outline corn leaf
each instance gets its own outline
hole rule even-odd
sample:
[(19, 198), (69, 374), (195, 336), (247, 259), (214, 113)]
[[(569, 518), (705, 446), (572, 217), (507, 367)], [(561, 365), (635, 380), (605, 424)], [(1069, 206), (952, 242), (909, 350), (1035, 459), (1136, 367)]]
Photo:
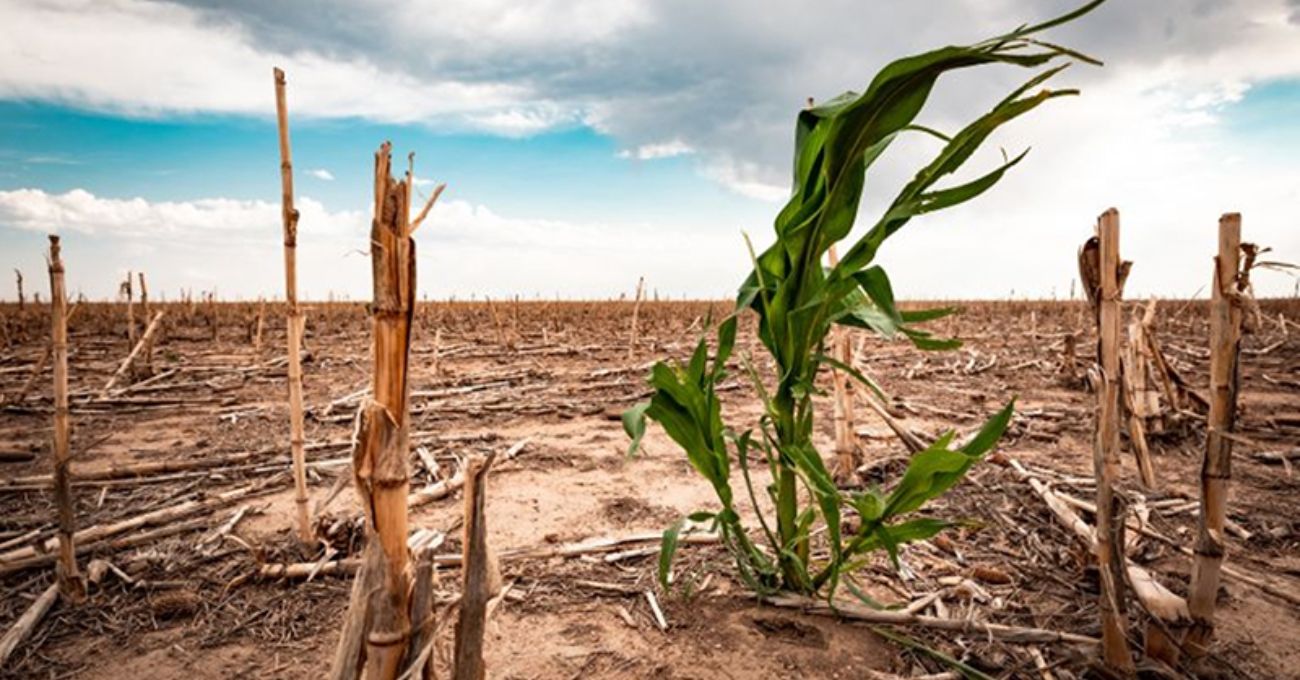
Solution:
[[(983, 195), (1027, 157), (1025, 150), (960, 183), (943, 185), (945, 179), (960, 172), (996, 130), (1048, 101), (1077, 93), (1070, 89), (1049, 90), (1042, 86), (1072, 61), (1095, 61), (1078, 52), (1037, 38), (1037, 34), (1086, 14), (1102, 2), (1094, 0), (1067, 14), (967, 46), (949, 46), (895, 60), (881, 69), (861, 92), (846, 92), (796, 115), (791, 194), (773, 222), (774, 241), (759, 253), (745, 235), (752, 267), (737, 293), (735, 312), (720, 324), (712, 366), (707, 345), (702, 339), (684, 366), (656, 363), (649, 379), (654, 392), (648, 404), (631, 409), (623, 420), (634, 450), (644, 435), (644, 418), (656, 421), (683, 450), (692, 466), (713, 485), (722, 506), (715, 519), (743, 581), (755, 590), (778, 587), (813, 593), (828, 585), (832, 595), (842, 570), (858, 564), (861, 553), (884, 549), (896, 560), (899, 545), (933, 535), (947, 524), (935, 518), (902, 519), (952, 487), (982, 455), (994, 447), (1010, 422), (1013, 403), (991, 417), (970, 441), (954, 450), (951, 432), (912, 458), (905, 473), (887, 495), (877, 491), (847, 496), (837, 488), (812, 442), (818, 370), (825, 364), (844, 371), (879, 394), (879, 388), (856, 369), (825, 355), (827, 336), (835, 324), (866, 329), (888, 338), (901, 336), (923, 350), (948, 350), (961, 344), (914, 326), (953, 313), (951, 308), (900, 312), (888, 274), (873, 262), (886, 240), (915, 218), (959, 205)], [(942, 75), (980, 66), (1019, 67), (1035, 72), (989, 109), (950, 135), (917, 122)], [(770, 387), (746, 355), (742, 363), (764, 406), (757, 438), (732, 436), (723, 422), (717, 389), (736, 340), (738, 314), (752, 309), (758, 339), (775, 364)], [(917, 133), (939, 142), (937, 152), (898, 192), (864, 232), (850, 240), (871, 171), (903, 133)], [(732, 506), (729, 442), (737, 448), (747, 492), (759, 515), (768, 552), (752, 544)], [(748, 466), (748, 452), (757, 449), (766, 457), (774, 479), (768, 491), (776, 507), (774, 531), (756, 501)], [(842, 506), (852, 505), (864, 523), (845, 546), (840, 531)], [(843, 258), (831, 268), (822, 264), (830, 247), (847, 240)], [(800, 505), (798, 480), (805, 486), (812, 503)], [(830, 554), (812, 551), (813, 540), (826, 542)], [(809, 560), (819, 562), (817, 576), (809, 577)], [(661, 578), (672, 560), (670, 550), (661, 566)], [(824, 540), (814, 526), (819, 521), (825, 524)], [(664, 542), (675, 546), (677, 528)]]
[(631, 440), (626, 454), (631, 457), (637, 453), (646, 431), (646, 412), (650, 407), (650, 402), (642, 402), (628, 409), (622, 414), (621, 419), (624, 430)]

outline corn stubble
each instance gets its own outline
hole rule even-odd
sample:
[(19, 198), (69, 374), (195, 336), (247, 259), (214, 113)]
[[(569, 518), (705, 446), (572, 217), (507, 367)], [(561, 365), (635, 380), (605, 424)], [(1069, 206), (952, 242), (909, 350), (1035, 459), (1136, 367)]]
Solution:
[(71, 456), (70, 448), (71, 428), (68, 389), (68, 360), (67, 305), (64, 266), (61, 257), (60, 238), (50, 235), (49, 270), (51, 285), (51, 344), (53, 361), (54, 395), (53, 435), (52, 446), (54, 465), (54, 493), (58, 517), (58, 560), (56, 568), (56, 578), (61, 595), (73, 602), (81, 601), (85, 596), (85, 584), (77, 565), (74, 542), (75, 524), (75, 511), (69, 467)]
[[(686, 365), (657, 363), (649, 376), (654, 396), (623, 415), (634, 453), (652, 419), (684, 450), (692, 466), (713, 485), (722, 508), (694, 514), (665, 531), (659, 576), (665, 586), (678, 536), (686, 521), (713, 524), (734, 557), (740, 579), (761, 595), (783, 590), (832, 597), (842, 578), (883, 548), (896, 563), (899, 545), (933, 536), (952, 523), (935, 517), (906, 518), (958, 482), (972, 465), (995, 446), (1011, 418), (1013, 404), (1007, 404), (960, 446), (950, 431), (913, 456), (902, 478), (889, 490), (850, 492), (838, 489), (813, 442), (815, 378), (822, 367), (842, 371), (883, 398), (880, 388), (853, 367), (826, 353), (827, 337), (836, 325), (870, 330), (889, 338), (902, 337), (924, 351), (958, 348), (957, 340), (939, 338), (917, 325), (953, 314), (954, 308), (907, 311), (897, 310), (888, 275), (873, 260), (883, 243), (913, 218), (964, 203), (989, 189), (1026, 154), (1015, 155), (973, 181), (938, 189), (935, 183), (962, 168), (993, 131), (1050, 99), (1077, 93), (1073, 90), (1034, 89), (1075, 60), (1097, 63), (1071, 50), (1037, 40), (1034, 35), (1082, 16), (1101, 3), (1097, 0), (1061, 17), (969, 46), (952, 46), (897, 60), (879, 71), (864, 94), (850, 92), (801, 112), (797, 116), (793, 195), (775, 219), (775, 243), (758, 255), (750, 248), (753, 270), (741, 286), (734, 310), (717, 328), (713, 360), (703, 338)], [(983, 64), (1044, 68), (988, 111), (951, 136), (914, 123), (941, 74)], [(897, 136), (913, 132), (938, 139), (943, 147), (898, 194), (864, 236), (846, 241), (855, 222), (868, 172)], [(734, 347), (739, 316), (748, 309), (757, 317), (758, 337), (776, 365), (775, 376), (762, 376), (750, 356), (740, 359), (765, 408), (757, 425), (737, 430), (723, 421), (718, 390)], [(733, 456), (740, 470), (745, 494), (757, 513), (762, 537), (756, 542), (740, 521), (731, 477)], [(751, 453), (765, 459), (774, 483), (765, 489), (775, 507), (774, 519), (761, 510), (748, 463)], [(844, 257), (831, 267), (821, 266), (829, 248), (845, 240)], [(857, 528), (848, 534), (842, 530), (845, 513), (858, 515)], [(813, 551), (814, 534), (825, 544)], [(847, 579), (848, 589), (867, 600)], [(808, 489), (802, 502), (797, 487)]]
[(347, 622), (337, 650), (331, 678), (361, 677), (394, 678), (407, 651), (411, 628), (407, 501), (409, 482), (407, 459), (409, 452), (409, 348), (415, 297), (415, 249), (409, 213), (411, 181), (396, 182), (390, 175), (391, 149), (386, 142), (376, 154), (375, 181), (375, 207), (371, 236), (374, 293), (372, 302), (373, 398), (363, 403), (358, 413), (353, 456), (354, 482), (368, 521), (368, 537), (361, 570), (354, 586)]

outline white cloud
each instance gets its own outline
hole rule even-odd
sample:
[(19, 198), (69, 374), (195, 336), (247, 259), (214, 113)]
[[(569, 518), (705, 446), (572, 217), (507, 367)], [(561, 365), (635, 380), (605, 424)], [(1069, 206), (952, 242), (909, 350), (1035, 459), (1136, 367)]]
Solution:
[[(39, 98), (136, 115), (156, 115), (168, 112), (211, 112), (268, 115), (273, 109), (271, 66), (281, 66), (288, 74), (290, 112), (296, 116), (364, 117), (391, 122), (444, 120), (466, 127), (492, 128), (523, 104), (535, 105), (545, 100), (522, 84), (417, 78), (399, 70), (380, 67), (365, 57), (333, 59), (312, 51), (270, 52), (255, 48), (246, 29), (227, 21), (206, 21), (199, 11), (174, 5), (128, 0), (93, 2), (86, 0), (50, 0), (27, 3), (0, 3), (0, 98)], [(534, 132), (545, 127), (534, 123)]]
[[(80, 188), (60, 194), (51, 194), (39, 189), (25, 188), (0, 192), (0, 225), (22, 230), (52, 233), (76, 233), (113, 238), (163, 241), (176, 239), (230, 242), (240, 239), (248, 243), (273, 242), (279, 239), (282, 218), (280, 204), (263, 201), (210, 198), (189, 201), (151, 202), (139, 197), (124, 199), (98, 197)], [(296, 203), (303, 231), (336, 237), (363, 229), (369, 218), (358, 212), (331, 213), (319, 202), (309, 197), (300, 197)]]
[[(436, 8), (377, 0), (281, 0), (181, 0), (171, 3), (136, 0), (33, 0), (0, 4), (0, 98), (40, 98), (140, 115), (178, 112), (271, 113), (269, 66), (283, 66), (290, 78), (290, 109), (294, 116), (362, 117), (388, 122), (424, 122), (446, 129), (464, 128), (520, 137), (569, 125), (586, 124), (615, 137), (629, 158), (653, 158), (692, 149), (708, 176), (730, 179), (735, 172), (710, 167), (718, 163), (748, 167), (732, 186), (753, 195), (753, 184), (784, 185), (793, 112), (809, 95), (824, 98), (862, 85), (885, 60), (939, 44), (972, 41), (1078, 3), (1068, 0), (1025, 6), (976, 0), (952, 0), (941, 14), (915, 2), (873, 5), (870, 21), (861, 20), (857, 2), (833, 2), (821, 13), (790, 13), (782, 3), (745, 0), (588, 0), (521, 3), (510, 0), (447, 0)], [(1279, 0), (1173, 0), (1157, 5), (1113, 1), (1050, 37), (1097, 54), (1111, 64), (1103, 70), (1075, 69), (1085, 85), (1141, 74), (1151, 92), (1173, 88), (1227, 101), (1261, 79), (1300, 75), (1300, 29)], [(960, 110), (991, 90), (999, 78), (963, 78), (961, 96), (949, 98), (943, 110)], [(1214, 120), (1197, 100), (1181, 121), (1205, 126)], [(906, 32), (881, 27), (907, 25)]]
[(527, 137), (562, 125), (571, 124), (577, 121), (577, 114), (553, 105), (540, 105), (525, 108), (521, 107), (492, 111), (480, 114), (467, 114), (466, 119), (473, 128), (508, 137)]
[(308, 171), (308, 174), (323, 181), (332, 181), (336, 178), (329, 170), (321, 168), (323, 169), (313, 169)]
[(669, 158), (696, 153), (695, 149), (680, 139), (673, 139), (665, 142), (641, 145), (635, 149), (627, 149), (619, 151), (616, 155), (620, 158), (642, 160), (651, 160)]
[[(976, 0), (952, 0), (942, 14), (911, 2), (874, 5), (868, 22), (854, 1), (833, 2), (820, 13), (790, 13), (783, 3), (724, 0), (701, 5), (693, 0), (553, 0), (525, 3), (509, 0), (448, 0), (435, 7), (375, 0), (306, 1), (208, 0), (30, 0), (0, 5), (0, 97), (35, 97), (143, 115), (177, 111), (270, 114), (269, 66), (280, 65), (290, 74), (290, 111), (297, 116), (359, 116), (389, 122), (420, 122), (465, 126), (505, 135), (524, 135), (582, 121), (606, 130), (634, 151), (672, 138), (708, 157), (728, 153), (769, 169), (783, 167), (792, 110), (808, 96), (824, 97), (862, 86), (871, 73), (889, 58), (949, 42), (969, 42), (1078, 3), (1068, 0), (1025, 6)], [(1111, 2), (1053, 37), (1105, 57), (1112, 65), (1086, 79), (1102, 81), (1131, 68), (1141, 70), (1151, 89), (1181, 82), (1240, 88), (1254, 80), (1300, 74), (1300, 30), (1280, 0), (1172, 0), (1161, 4)]]
[[(417, 236), (419, 289), (431, 297), (485, 295), (498, 297), (560, 294), (571, 297), (609, 297), (631, 289), (639, 275), (665, 293), (726, 297), (746, 268), (739, 233), (719, 235), (697, 225), (666, 226), (640, 222), (592, 223), (500, 215), (487, 207), (458, 200), (439, 202)], [(276, 203), (213, 198), (174, 202), (103, 198), (80, 189), (53, 195), (36, 188), (0, 192), (0, 227), (32, 233), (32, 251), (41, 248), (39, 234), (62, 233), (69, 258), (72, 285), (95, 297), (114, 294), (115, 270), (146, 270), (159, 289), (219, 285), (223, 295), (250, 298), (273, 295), (282, 288), (280, 207)], [(362, 300), (370, 291), (368, 248), (369, 212), (361, 210), (329, 211), (308, 196), (297, 200), (301, 214), (298, 245), (300, 287), (305, 297), (323, 299), (331, 292)], [(93, 243), (94, 257), (85, 256)]]
[[(652, 12), (643, 0), (545, 0), (523, 3), (512, 0), (449, 0), (440, 4), (436, 13), (431, 13), (428, 7), (412, 3), (358, 3), (362, 12), (381, 12), (398, 42), (423, 44), (425, 50), (439, 56), (465, 48), (472, 50), (476, 56), (510, 50), (547, 52), (607, 44), (617, 39), (627, 30), (650, 21)], [(332, 17), (323, 17), (326, 33), (332, 34), (339, 30)]]
[(790, 199), (791, 189), (787, 186), (782, 186), (768, 182), (764, 178), (773, 175), (753, 162), (742, 162), (730, 157), (720, 157), (703, 168), (704, 175), (714, 180), (738, 194), (751, 198), (771, 203), (780, 203)]
[[(217, 290), (223, 298), (273, 296), (283, 291), (282, 227), (279, 203), (213, 197), (187, 201), (149, 201), (142, 198), (107, 198), (79, 189), (57, 194), (28, 188), (0, 192), (0, 236), (14, 264), (31, 270), (39, 265), (38, 254), (45, 250), (45, 233), (62, 234), (70, 290), (101, 299), (116, 295), (117, 270), (146, 271), (152, 292), (174, 299), (179, 288)], [(339, 271), (349, 271), (354, 279), (369, 269), (362, 258), (347, 253), (365, 247), (370, 213), (361, 211), (329, 211), (318, 201), (304, 195), (295, 203), (300, 213), (298, 252), (300, 288), (306, 296), (324, 296), (335, 287)]]

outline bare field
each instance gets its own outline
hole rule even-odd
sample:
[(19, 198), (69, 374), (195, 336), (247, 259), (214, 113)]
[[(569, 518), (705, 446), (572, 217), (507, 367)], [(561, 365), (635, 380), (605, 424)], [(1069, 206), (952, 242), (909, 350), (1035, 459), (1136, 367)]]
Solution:
[[(706, 325), (730, 309), (727, 302), (645, 302), (639, 311), (639, 340), (629, 353), (632, 302), (422, 302), (412, 345), (412, 489), (429, 497), (412, 511), (411, 526), (445, 532), (447, 555), (460, 554), (461, 495), (433, 493), (466, 453), (523, 447), (493, 470), (488, 486), (487, 527), (509, 589), (489, 623), (485, 649), (492, 678), (635, 677), (865, 677), (868, 670), (907, 675), (945, 670), (932, 659), (861, 624), (758, 604), (738, 582), (724, 549), (710, 543), (682, 547), (671, 593), (655, 584), (657, 543), (643, 541), (573, 556), (564, 548), (593, 539), (656, 533), (688, 512), (715, 506), (712, 490), (661, 431), (653, 427), (640, 456), (628, 458), (618, 414), (648, 394), (644, 379), (652, 360), (686, 356)], [(325, 563), (356, 554), (362, 529), (352, 490), (345, 487), (320, 515), (323, 544), (304, 550), (294, 540), (282, 312), (269, 304), (260, 351), (255, 347), (257, 304), (153, 304), (166, 312), (150, 366), (102, 390), (129, 350), (124, 305), (82, 303), (70, 324), (73, 470), (78, 529), (104, 530), (78, 545), (83, 570), (94, 558), (111, 563), (82, 605), (59, 603), (14, 660), (14, 677), (153, 678), (319, 677), (326, 672), (346, 606), (351, 579)], [(883, 555), (864, 568), (861, 579), (873, 598), (903, 605), (939, 592), (919, 613), (1097, 636), (1097, 578), (1091, 559), (1008, 462), (1013, 458), (1065, 496), (1090, 501), (1094, 394), (1060, 375), (1066, 334), (1078, 333), (1076, 356), (1086, 366), (1095, 352), (1094, 324), (1084, 302), (975, 302), (933, 327), (966, 341), (962, 350), (934, 353), (856, 333), (854, 358), (889, 392), (892, 415), (921, 436), (972, 429), (1011, 397), (1017, 397), (1017, 415), (998, 453), (928, 509), (970, 521), (966, 527), (905, 549), (902, 578)], [(1262, 582), (1224, 581), (1210, 671), (1223, 677), (1300, 678), (1300, 484), (1287, 462), (1300, 444), (1300, 324), (1300, 300), (1264, 300), (1262, 323), (1243, 343), (1241, 404), (1232, 482), (1228, 565)], [(7, 628), (53, 579), (53, 556), (38, 548), (54, 533), (55, 509), (49, 491), (50, 379), (42, 359), (50, 333), (44, 308), (7, 306), (0, 372), (0, 557), (32, 546), (30, 559), (0, 563), (0, 626)], [(308, 304), (304, 384), (311, 500), (324, 501), (339, 478), (348, 479), (353, 413), (370, 379), (370, 322), (363, 304)], [(1150, 508), (1146, 535), (1133, 532), (1130, 557), (1185, 595), (1196, 527), (1204, 420), (1188, 415), (1166, 432), (1151, 434), (1157, 488), (1142, 490), (1126, 443), (1123, 487)], [(1081, 677), (1092, 656), (1062, 643), (996, 644), (975, 631), (937, 632), (910, 626), (896, 631), (998, 677), (1039, 677), (1037, 657), (1057, 678)], [(1196, 391), (1207, 389), (1206, 303), (1160, 303), (1156, 327), (1167, 358)], [(874, 414), (859, 407), (856, 428), (865, 459), (864, 480), (887, 484), (902, 471), (908, 452)], [(757, 418), (759, 402), (737, 365), (724, 409)], [(267, 576), (261, 565), (320, 561), (323, 565), (311, 579)], [(451, 566), (441, 570), (440, 595), (453, 598), (459, 583)], [(821, 419), (821, 452), (830, 458), (832, 418)], [(646, 591), (661, 605), (668, 629), (658, 627)], [(740, 349), (757, 347), (752, 328), (742, 325)]]

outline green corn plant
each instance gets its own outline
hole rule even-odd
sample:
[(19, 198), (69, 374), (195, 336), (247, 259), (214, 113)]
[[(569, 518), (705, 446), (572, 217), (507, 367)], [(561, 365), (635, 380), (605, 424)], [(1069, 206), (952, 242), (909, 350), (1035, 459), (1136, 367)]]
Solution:
[[(900, 59), (885, 66), (862, 94), (850, 92), (797, 114), (792, 196), (775, 219), (775, 242), (759, 255), (748, 245), (753, 268), (740, 288), (735, 310), (718, 326), (714, 357), (702, 338), (687, 364), (657, 362), (651, 372), (652, 399), (629, 410), (622, 418), (634, 453), (646, 431), (646, 419), (655, 420), (686, 454), (693, 468), (712, 484), (722, 508), (689, 516), (692, 522), (711, 522), (735, 559), (740, 579), (761, 594), (781, 589), (832, 596), (840, 578), (883, 549), (897, 565), (899, 545), (935, 536), (951, 522), (929, 517), (907, 517), (960, 481), (969, 468), (997, 443), (1012, 417), (1013, 402), (996, 413), (972, 436), (957, 446), (950, 431), (914, 457), (893, 488), (849, 492), (838, 489), (813, 443), (815, 377), (823, 366), (843, 371), (883, 398), (880, 388), (860, 372), (824, 353), (825, 341), (834, 324), (871, 330), (887, 338), (902, 337), (924, 351), (957, 348), (959, 341), (936, 337), (918, 326), (956, 310), (899, 311), (886, 271), (872, 263), (883, 242), (913, 218), (960, 204), (981, 195), (1026, 156), (1023, 152), (973, 180), (939, 189), (936, 182), (960, 169), (995, 129), (1048, 101), (1078, 91), (1035, 89), (1074, 60), (1099, 63), (1077, 52), (1036, 38), (1038, 33), (1082, 16), (1103, 2), (1096, 0), (1060, 17), (966, 47), (951, 46)], [(955, 134), (947, 135), (914, 122), (941, 74), (970, 67), (997, 64), (1035, 69), (1033, 77)], [(899, 134), (919, 133), (939, 139), (943, 148), (900, 191), (872, 226), (854, 241), (836, 266), (822, 266), (829, 247), (850, 237), (869, 170)], [(756, 428), (737, 430), (725, 426), (717, 389), (735, 345), (738, 316), (747, 309), (757, 316), (757, 336), (775, 364), (774, 384), (765, 383), (749, 356), (741, 361), (765, 408)], [(751, 473), (751, 456), (767, 464), (773, 483), (765, 489), (775, 508), (774, 519), (761, 510)], [(757, 512), (761, 538), (750, 537), (737, 511), (739, 487)], [(665, 532), (660, 562), (660, 580), (666, 579), (683, 521)], [(842, 529), (846, 512), (858, 515), (857, 527), (848, 534)], [(732, 460), (739, 471), (744, 486), (732, 486)], [(807, 488), (807, 503), (800, 504), (799, 486)]]

